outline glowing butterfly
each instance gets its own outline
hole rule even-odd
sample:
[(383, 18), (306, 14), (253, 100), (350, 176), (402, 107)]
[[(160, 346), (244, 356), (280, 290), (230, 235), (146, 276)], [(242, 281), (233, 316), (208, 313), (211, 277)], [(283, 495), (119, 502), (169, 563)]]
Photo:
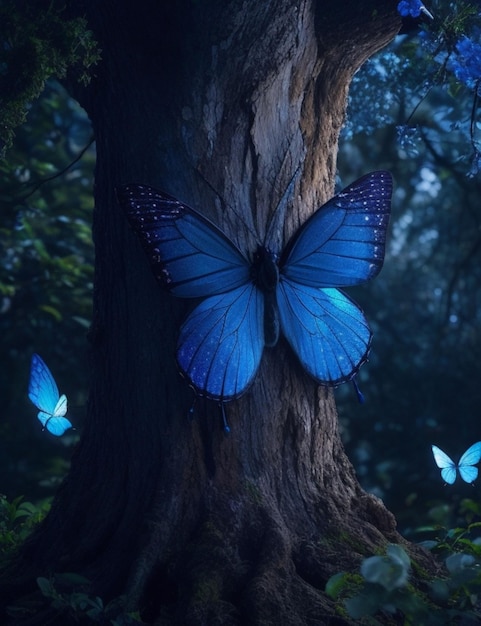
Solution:
[(439, 448), (432, 444), (432, 450), (436, 464), (441, 470), (441, 476), (446, 483), (451, 485), (455, 482), (457, 474), (456, 470), (458, 470), (461, 477), (466, 483), (472, 483), (478, 477), (478, 468), (473, 466), (481, 460), (481, 442), (477, 442), (468, 448), (465, 453), (461, 456), (459, 463), (455, 464), (453, 460)]
[(65, 395), (59, 395), (58, 388), (52, 375), (49, 369), (39, 355), (33, 353), (31, 361), (31, 366), (28, 397), (39, 410), (38, 417), (44, 429), (57, 436), (63, 435), (65, 431), (72, 427), (71, 421), (64, 417), (67, 412), (67, 399)]
[(367, 175), (353, 183), (317, 210), (297, 232), (279, 256), (260, 243), (252, 256), (243, 252), (217, 227), (198, 212), (165, 193), (144, 185), (130, 184), (118, 189), (119, 202), (126, 211), (131, 226), (139, 236), (157, 280), (176, 297), (203, 298), (181, 326), (177, 349), (177, 359), (180, 369), (197, 393), (222, 403), (238, 398), (254, 380), (265, 346), (275, 346), (281, 331), (305, 370), (319, 383), (334, 386), (352, 379), (367, 358), (371, 341), (371, 332), (361, 309), (337, 288), (361, 284), (376, 276), (382, 267), (393, 180), (388, 172), (379, 171)]

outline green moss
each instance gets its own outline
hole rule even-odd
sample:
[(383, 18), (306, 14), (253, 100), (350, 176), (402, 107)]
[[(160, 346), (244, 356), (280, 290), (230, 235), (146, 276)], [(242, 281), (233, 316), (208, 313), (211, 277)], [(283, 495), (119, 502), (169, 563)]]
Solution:
[[(332, 530), (318, 540), (318, 545), (326, 545), (334, 548), (340, 544), (344, 545), (350, 548), (358, 554), (363, 555), (370, 556), (373, 554), (371, 550), (367, 548), (364, 542), (360, 540), (357, 536), (352, 534), (345, 530)], [(378, 548), (379, 554), (383, 554), (387, 544), (387, 542)]]
[(419, 578), (423, 580), (431, 580), (432, 578), (432, 574), (431, 574), (415, 560), (411, 554), (409, 554), (411, 561), (411, 566), (417, 578)]

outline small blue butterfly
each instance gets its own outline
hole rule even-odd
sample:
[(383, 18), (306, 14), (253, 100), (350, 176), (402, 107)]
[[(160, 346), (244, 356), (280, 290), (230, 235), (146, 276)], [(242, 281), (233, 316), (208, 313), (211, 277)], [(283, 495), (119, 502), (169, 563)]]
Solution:
[(383, 264), (393, 180), (388, 172), (379, 171), (367, 175), (353, 183), (317, 210), (298, 231), (279, 255), (259, 243), (253, 255), (244, 253), (218, 228), (198, 212), (165, 193), (145, 185), (131, 184), (118, 188), (118, 197), (133, 229), (139, 236), (157, 280), (176, 297), (203, 298), (181, 326), (177, 349), (177, 361), (182, 372), (198, 394), (222, 403), (237, 398), (245, 392), (255, 378), (264, 348), (275, 346), (281, 331), (305, 370), (319, 383), (334, 386), (353, 379), (359, 368), (367, 359), (371, 341), (371, 332), (361, 309), (338, 288), (361, 284), (377, 275)]
[(59, 395), (58, 388), (52, 375), (49, 369), (39, 355), (33, 353), (31, 361), (31, 365), (28, 397), (39, 410), (38, 417), (44, 429), (57, 436), (63, 435), (65, 431), (72, 427), (71, 421), (64, 417), (67, 412), (67, 399), (65, 395)]
[(432, 450), (436, 464), (441, 470), (441, 476), (446, 483), (451, 485), (455, 482), (457, 474), (456, 470), (458, 470), (461, 477), (466, 483), (472, 483), (478, 477), (478, 468), (473, 466), (481, 460), (481, 442), (477, 442), (468, 448), (465, 453), (461, 456), (459, 463), (456, 465), (452, 459), (439, 448), (432, 444)]

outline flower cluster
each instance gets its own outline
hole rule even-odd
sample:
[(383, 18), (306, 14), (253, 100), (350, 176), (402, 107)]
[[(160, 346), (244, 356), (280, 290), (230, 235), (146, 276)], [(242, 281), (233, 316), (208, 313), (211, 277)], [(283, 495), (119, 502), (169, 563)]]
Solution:
[(479, 31), (475, 31), (472, 38), (464, 36), (457, 42), (455, 56), (449, 60), (448, 67), (454, 74), (458, 81), (462, 83), (471, 89), (476, 89), (481, 96), (481, 44), (472, 39), (479, 41), (480, 37)]
[(398, 4), (397, 9), (402, 17), (407, 17), (409, 16), (415, 18), (419, 17), (422, 12), (433, 20), (433, 17), (426, 8), (423, 3), (419, 0), (401, 0)]

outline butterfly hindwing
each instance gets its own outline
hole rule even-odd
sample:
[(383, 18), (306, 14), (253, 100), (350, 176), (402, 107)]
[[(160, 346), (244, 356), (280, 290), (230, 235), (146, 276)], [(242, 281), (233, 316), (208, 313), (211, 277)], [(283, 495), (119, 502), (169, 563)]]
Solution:
[(282, 331), (306, 371), (320, 383), (336, 385), (351, 379), (368, 356), (371, 339), (371, 331), (360, 308), (342, 292), (336, 289), (319, 289), (298, 284), (281, 278), (277, 292), (280, 319)]
[(67, 401), (65, 395), (62, 395), (59, 400), (59, 407), (57, 410), (58, 413), (53, 415), (45, 413), (41, 411), (38, 413), (38, 417), (44, 429), (45, 428), (54, 435), (59, 436), (63, 435), (65, 431), (72, 427), (71, 422), (63, 416), (66, 412), (67, 408)]
[(166, 194), (146, 185), (131, 184), (120, 187), (117, 191), (119, 201), (126, 211), (131, 226), (139, 236), (150, 261), (154, 274), (161, 284), (175, 295), (181, 297), (204, 297), (225, 292), (243, 285), (249, 280), (250, 270), (248, 261), (233, 243), (212, 223), (195, 210)]
[(68, 429), (72, 427), (71, 421), (64, 417), (67, 411), (67, 399), (65, 395), (60, 396), (56, 383), (48, 367), (38, 354), (32, 355), (28, 395), (30, 399), (39, 410), (38, 417), (43, 427), (56, 436), (60, 436)]
[(264, 346), (263, 312), (264, 308), (263, 294), (251, 283), (250, 283), (227, 293), (209, 297), (202, 301), (189, 315), (180, 330), (177, 353), (178, 364), (197, 392), (212, 399), (227, 401), (240, 396), (252, 382), (259, 366)]
[(389, 219), (392, 190), (392, 178), (389, 172), (375, 171), (357, 180), (327, 202), (309, 218), (289, 243), (281, 259), (281, 273), (288, 279), (301, 284), (316, 287), (343, 287), (362, 283), (376, 276), (381, 269), (384, 259), (386, 232)]

